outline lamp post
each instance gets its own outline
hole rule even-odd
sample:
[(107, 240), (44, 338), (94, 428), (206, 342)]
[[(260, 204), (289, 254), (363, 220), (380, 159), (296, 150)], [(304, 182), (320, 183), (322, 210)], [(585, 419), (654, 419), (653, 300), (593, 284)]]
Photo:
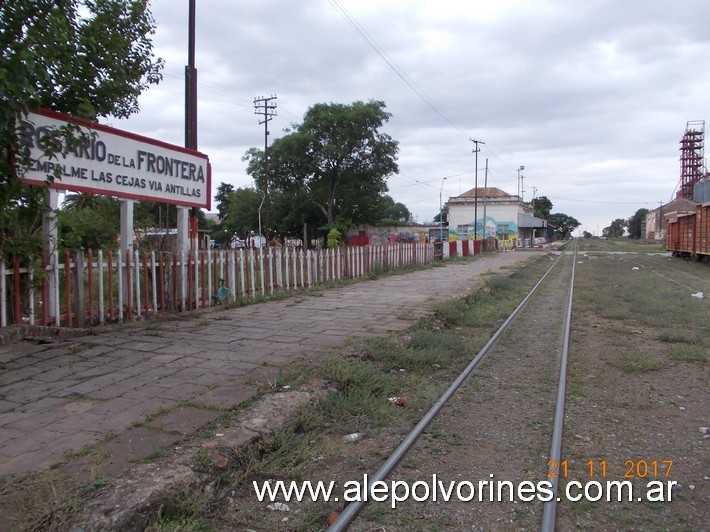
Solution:
[(443, 177), (440, 192), (440, 237), (439, 241), (443, 241), (443, 217), (442, 198), (444, 181), (448, 178), (447, 177)]
[(478, 240), (478, 219), (477, 215), (478, 199), (478, 154), (480, 151), (479, 144), (485, 144), (485, 142), (479, 140), (469, 139), (475, 144), (475, 148), (473, 151), (475, 155), (475, 174), (474, 197), (474, 254), (476, 253), (476, 249)]
[(521, 176), (520, 172), (526, 168), (522, 165), (517, 169), (518, 177), (518, 196), (520, 199), (521, 193), (521, 188), (520, 184), (521, 180)]

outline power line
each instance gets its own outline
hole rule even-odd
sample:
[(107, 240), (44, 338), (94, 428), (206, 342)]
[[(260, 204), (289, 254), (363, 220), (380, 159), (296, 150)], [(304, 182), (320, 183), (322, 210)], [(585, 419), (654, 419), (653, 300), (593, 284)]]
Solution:
[(449, 118), (439, 105), (435, 102), (421, 89), (416, 84), (406, 73), (384, 50), (351, 15), (346, 8), (341, 5), (338, 0), (329, 0), (329, 3), (338, 11), (355, 30), (376, 52), (397, 76), (428, 106), (439, 116), (450, 125), (457, 130), (467, 136), (469, 136), (469, 134)]
[(568, 201), (585, 203), (602, 204), (607, 204), (630, 205), (642, 205), (655, 204), (655, 202), (626, 201), (622, 202), (618, 201), (607, 201), (591, 200), (587, 200), (568, 198), (558, 196), (554, 195), (555, 199), (558, 199)]

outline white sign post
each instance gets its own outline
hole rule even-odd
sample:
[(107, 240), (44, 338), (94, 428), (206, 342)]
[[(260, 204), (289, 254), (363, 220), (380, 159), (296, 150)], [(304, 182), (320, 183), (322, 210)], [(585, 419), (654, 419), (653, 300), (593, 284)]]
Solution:
[[(178, 205), (178, 253), (189, 243), (188, 207), (209, 209), (211, 205), (211, 168), (207, 156), (199, 152), (102, 125), (81, 121), (52, 111), (28, 112), (24, 119), (18, 121), (17, 134), (21, 142), (30, 149), (32, 164), (21, 180), (31, 184), (44, 185), (49, 182), (52, 189), (110, 195), (121, 199), (121, 260), (125, 259), (127, 250), (133, 251), (133, 204), (135, 200), (147, 200)], [(62, 146), (60, 152), (48, 157), (44, 155), (44, 150), (57, 141), (56, 131), (69, 123), (76, 125), (86, 136), (79, 146)], [(48, 242), (47, 248), (54, 251), (49, 260), (56, 267), (58, 260), (56, 253), (56, 225), (50, 216), (45, 222), (45, 236)], [(56, 209), (56, 192), (50, 192), (50, 209)], [(59, 306), (53, 303), (51, 311), (57, 319), (55, 307)]]

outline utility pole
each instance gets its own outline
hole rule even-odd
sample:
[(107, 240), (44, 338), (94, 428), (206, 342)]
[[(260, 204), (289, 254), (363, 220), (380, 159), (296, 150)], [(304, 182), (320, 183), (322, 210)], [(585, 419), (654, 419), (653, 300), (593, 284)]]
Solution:
[[(197, 71), (195, 67), (195, 52), (196, 0), (190, 0), (188, 18), (188, 63), (185, 67), (185, 147), (192, 150), (197, 150)], [(191, 247), (197, 247), (196, 232), (196, 225), (198, 209), (177, 205), (176, 210), (177, 240), (177, 252), (182, 253), (188, 253)], [(170, 204), (166, 204), (166, 219), (169, 219)], [(183, 293), (186, 288), (183, 279)]]
[(475, 253), (477, 239), (478, 223), (477, 213), (478, 197), (478, 154), (480, 151), (479, 144), (485, 144), (485, 142), (478, 140), (470, 139), (475, 145), (473, 152), (475, 155), (475, 171), (474, 202), (474, 255)]
[[(535, 200), (537, 189), (538, 188), (534, 186), (533, 185), (532, 190), (533, 195), (531, 203), (532, 205), (532, 212), (534, 218), (535, 216)], [(535, 238), (537, 233), (537, 229), (535, 228), (534, 227), (532, 234), (533, 234), (533, 238)]]
[(440, 227), (440, 236), (439, 241), (443, 243), (443, 215), (442, 198), (444, 182), (447, 178), (448, 177), (444, 177), (443, 179), (442, 177), (442, 182), (440, 192), (440, 213), (439, 211), (440, 217), (439, 223)]
[(518, 177), (517, 181), (518, 187), (518, 197), (521, 198), (521, 179), (525, 179), (522, 177), (520, 172), (526, 168), (522, 164), (517, 170)]
[(195, 0), (189, 0), (189, 7), (188, 50), (188, 64), (185, 68), (185, 93), (186, 97), (185, 108), (185, 147), (193, 150), (197, 150), (197, 72), (195, 66)]
[(483, 240), (484, 244), (483, 245), (485, 251), (486, 239), (486, 228), (487, 206), (487, 189), (488, 167), (488, 158), (486, 158), (484, 180), (484, 189), (483, 212)]
[[(259, 228), (260, 238), (263, 236), (266, 240), (267, 249), (269, 245), (269, 206), (268, 167), (268, 123), (276, 114), (276, 95), (270, 97), (262, 97), (254, 99), (254, 114), (264, 117), (258, 123), (264, 125), (264, 170), (263, 183), (264, 195), (259, 210)], [(261, 221), (261, 207), (265, 204), (265, 235), (262, 234)]]

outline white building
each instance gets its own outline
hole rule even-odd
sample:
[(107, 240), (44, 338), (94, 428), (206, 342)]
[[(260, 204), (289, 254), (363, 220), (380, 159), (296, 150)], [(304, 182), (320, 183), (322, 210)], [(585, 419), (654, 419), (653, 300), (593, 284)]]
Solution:
[(473, 240), (496, 238), (502, 248), (522, 247), (536, 245), (535, 230), (539, 228), (546, 228), (547, 222), (534, 216), (533, 204), (522, 201), (518, 195), (514, 196), (494, 187), (470, 189), (459, 196), (449, 198), (448, 203), (449, 241)]

